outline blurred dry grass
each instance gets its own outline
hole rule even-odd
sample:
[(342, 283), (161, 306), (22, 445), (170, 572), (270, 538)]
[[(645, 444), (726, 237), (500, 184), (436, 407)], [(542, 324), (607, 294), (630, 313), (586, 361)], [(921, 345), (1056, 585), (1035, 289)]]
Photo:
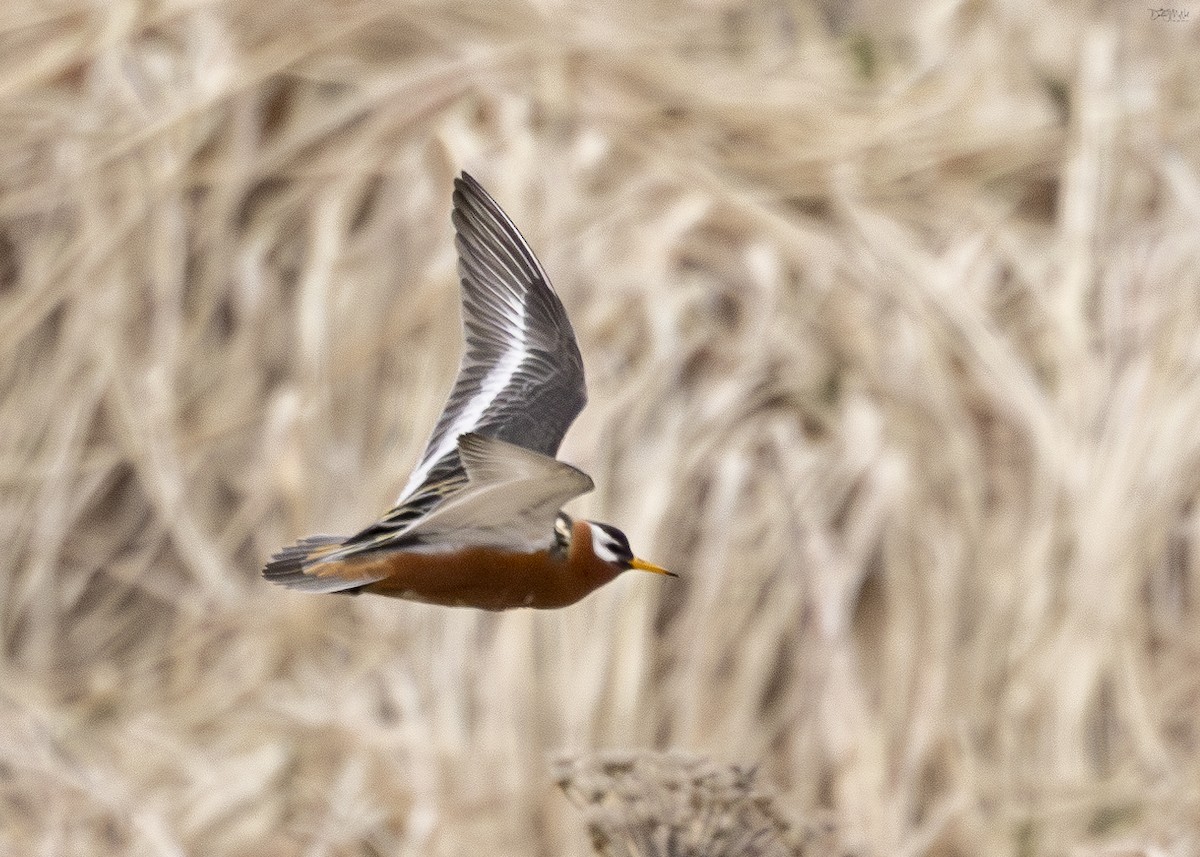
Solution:
[[(850, 853), (902, 855), (1200, 854), (1200, 107), (1197, 23), (1153, 21), (1137, 3), (732, 4), (383, 2), (17, 3), (0, 12), (0, 854), (577, 855), (589, 851), (584, 821), (555, 788), (551, 757), (606, 749), (667, 748), (758, 767), (785, 815), (826, 819)], [(644, 554), (684, 574), (677, 584), (626, 577), (566, 612), (490, 616), (363, 598), (306, 597), (265, 586), (257, 571), (270, 551), (303, 532), (352, 530), (387, 506), (429, 431), (455, 370), (460, 337), (448, 205), (451, 175), (465, 166), (487, 184), (535, 245), (576, 323), (593, 398), (562, 450), (601, 486), (573, 511), (622, 525)]]

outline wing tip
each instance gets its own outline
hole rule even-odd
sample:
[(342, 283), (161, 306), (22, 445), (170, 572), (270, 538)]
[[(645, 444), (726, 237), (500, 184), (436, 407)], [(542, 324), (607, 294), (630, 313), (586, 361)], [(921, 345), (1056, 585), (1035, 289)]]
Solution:
[(454, 205), (454, 211), (459, 211), (462, 207), (461, 200), (472, 199), (498, 207), (498, 205), (481, 183), (464, 169), (454, 180), (454, 188), (452, 198)]

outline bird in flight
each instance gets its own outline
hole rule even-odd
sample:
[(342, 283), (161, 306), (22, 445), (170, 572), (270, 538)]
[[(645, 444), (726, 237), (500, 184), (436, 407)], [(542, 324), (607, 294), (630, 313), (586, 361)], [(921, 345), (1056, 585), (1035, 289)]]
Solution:
[(677, 576), (632, 554), (627, 537), (614, 526), (587, 520), (575, 521), (560, 509), (563, 504), (594, 489), (590, 476), (555, 457), (564, 434), (586, 403), (584, 368), (571, 324), (540, 263), (512, 221), (474, 178), (464, 172), (454, 183), (452, 220), (456, 233), (465, 346), (457, 379), (421, 458), (392, 510), (354, 536), (309, 536), (275, 554), (262, 572), (268, 581), (308, 592), (372, 593), (432, 604), (499, 610), (521, 607), (554, 608), (571, 605), (628, 569)]

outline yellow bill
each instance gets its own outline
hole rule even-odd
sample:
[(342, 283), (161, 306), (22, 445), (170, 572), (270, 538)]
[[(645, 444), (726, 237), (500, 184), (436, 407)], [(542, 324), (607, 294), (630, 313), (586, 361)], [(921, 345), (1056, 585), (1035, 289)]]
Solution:
[(661, 567), (635, 557), (631, 560), (630, 564), (631, 568), (658, 574), (674, 577), (678, 577), (678, 575)]

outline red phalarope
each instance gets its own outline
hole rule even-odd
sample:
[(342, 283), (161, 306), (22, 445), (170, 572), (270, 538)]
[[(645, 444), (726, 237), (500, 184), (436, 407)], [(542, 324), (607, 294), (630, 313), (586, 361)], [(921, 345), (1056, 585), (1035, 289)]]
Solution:
[(314, 535), (276, 553), (262, 572), (266, 580), (309, 592), (366, 592), (434, 604), (498, 610), (520, 607), (553, 608), (571, 605), (629, 568), (676, 576), (633, 555), (626, 536), (614, 526), (585, 520), (573, 521), (560, 506), (595, 487), (590, 476), (554, 457), (566, 431), (586, 403), (584, 368), (571, 324), (542, 267), (516, 227), (486, 191), (465, 172), (455, 182), (452, 219), (456, 234), (466, 344), (457, 380), (420, 461), (393, 508), (379, 520), (349, 538)]

